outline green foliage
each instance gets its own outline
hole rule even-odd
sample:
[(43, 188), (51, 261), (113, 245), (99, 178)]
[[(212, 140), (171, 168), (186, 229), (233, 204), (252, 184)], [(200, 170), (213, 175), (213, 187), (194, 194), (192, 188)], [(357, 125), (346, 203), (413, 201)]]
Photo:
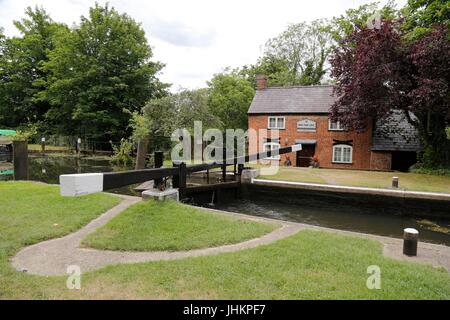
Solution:
[(171, 144), (170, 138), (173, 131), (179, 128), (185, 128), (192, 133), (194, 126), (194, 121), (201, 121), (203, 130), (220, 127), (220, 119), (213, 114), (208, 104), (209, 90), (205, 89), (190, 90), (184, 89), (174, 94), (170, 94), (160, 98), (151, 99), (146, 105), (141, 113), (134, 113), (130, 125), (133, 130), (133, 137), (136, 141), (140, 138), (149, 138), (150, 149), (167, 149)]
[(407, 39), (412, 40), (416, 40), (432, 30), (432, 26), (437, 23), (442, 24), (450, 24), (450, 2), (447, 0), (408, 0), (407, 5), (402, 10), (403, 15), (405, 16), (404, 29), (408, 31)]
[(119, 145), (118, 146), (113, 144), (111, 144), (113, 149), (113, 154), (110, 161), (114, 164), (121, 166), (131, 166), (133, 163), (133, 142), (129, 139), (122, 138)]
[(36, 125), (31, 125), (29, 126), (19, 130), (18, 129), (16, 133), (12, 138), (12, 140), (17, 141), (28, 141), (36, 136), (38, 132)]
[(55, 48), (55, 37), (58, 33), (68, 31), (65, 25), (53, 22), (44, 9), (38, 7), (32, 8), (28, 7), (25, 12), (26, 17), (13, 23), (20, 32), (21, 36), (10, 38), (0, 35), (0, 125), (11, 127), (15, 127), (43, 120), (45, 113), (50, 109), (47, 101), (40, 99), (39, 94), (44, 89), (49, 74), (43, 67), (49, 59), (49, 52)]
[(304, 22), (290, 25), (285, 31), (278, 36), (267, 41), (265, 48), (264, 56), (255, 67), (261, 71), (269, 71), (272, 69), (275, 73), (267, 73), (271, 84), (282, 86), (289, 85), (313, 85), (320, 84), (326, 72), (325, 63), (331, 48), (331, 35), (329, 31), (329, 22), (325, 19), (313, 21), (309, 23)]
[(198, 89), (196, 90), (182, 90), (174, 95), (175, 101), (175, 109), (176, 117), (175, 122), (177, 128), (185, 128), (192, 132), (194, 127), (194, 121), (201, 121), (202, 123), (203, 130), (220, 127), (221, 119), (214, 114), (209, 104), (210, 91), (207, 89)]
[(380, 8), (379, 2), (375, 2), (362, 5), (357, 8), (352, 8), (347, 10), (344, 15), (333, 18), (329, 26), (329, 31), (332, 37), (335, 42), (335, 46), (339, 44), (343, 39), (355, 32), (367, 26), (368, 21), (372, 18), (378, 17), (391, 20), (399, 18), (399, 13), (393, 0), (389, 0), (384, 6)]
[(416, 163), (416, 164), (411, 167), (410, 167), (409, 171), (415, 173), (426, 174), (440, 176), (446, 176), (450, 177), (450, 168), (431, 168), (427, 167), (422, 163)]
[(50, 61), (44, 65), (52, 76), (44, 96), (53, 105), (48, 115), (59, 127), (59, 131), (63, 133), (79, 133), (95, 139), (111, 139), (115, 140), (126, 135), (126, 131), (132, 112), (139, 111), (148, 99), (161, 93), (165, 87), (157, 80), (156, 75), (162, 67), (161, 63), (149, 61), (153, 54), (148, 44), (142, 27), (126, 14), (119, 14), (115, 9), (108, 6), (102, 7), (97, 4), (90, 10), (89, 17), (82, 17), (80, 25), (74, 28), (70, 34), (58, 39), (58, 46), (50, 55)]
[(447, 139), (449, 139), (450, 141), (450, 127), (447, 127), (446, 129)]
[(208, 103), (211, 111), (222, 122), (220, 127), (222, 130), (229, 129), (241, 129), (246, 130), (248, 126), (247, 117), (247, 112), (255, 93), (254, 87), (252, 85), (249, 81), (241, 76), (234, 73), (225, 72), (225, 73), (216, 74), (209, 82), (210, 91)]

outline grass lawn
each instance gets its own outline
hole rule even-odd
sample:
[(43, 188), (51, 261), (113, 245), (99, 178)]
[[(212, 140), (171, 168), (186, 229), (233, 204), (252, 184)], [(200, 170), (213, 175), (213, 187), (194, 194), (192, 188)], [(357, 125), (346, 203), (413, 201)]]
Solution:
[(211, 247), (240, 242), (253, 238), (259, 237), (276, 229), (277, 225), (270, 223), (262, 223), (233, 218), (225, 215), (215, 214), (190, 206), (179, 204), (173, 201), (158, 202), (151, 200), (133, 205), (94, 233), (89, 235), (82, 243), (86, 246), (101, 249), (139, 251), (155, 251), (162, 250), (175, 251)]
[[(61, 151), (61, 152), (70, 150), (67, 148), (69, 147), (62, 146), (58, 146), (46, 145), (45, 148), (46, 151)], [(39, 151), (39, 153), (42, 149), (41, 145), (39, 144), (28, 144), (28, 150), (31, 151)]]
[[(109, 266), (96, 271), (83, 274), (81, 280), (81, 290), (70, 290), (66, 288), (67, 277), (41, 277), (15, 271), (7, 260), (23, 246), (66, 234), (80, 227), (117, 202), (116, 198), (103, 194), (74, 198), (63, 198), (58, 195), (58, 187), (24, 182), (0, 182), (0, 299), (55, 299), (154, 298), (158, 299), (173, 298), (193, 299), (216, 298), (275, 299), (334, 298), (365, 299), (435, 299), (450, 299), (450, 274), (444, 270), (395, 260), (382, 256), (381, 245), (375, 241), (314, 231), (302, 231), (296, 235), (265, 246), (238, 252), (178, 260)], [(381, 290), (370, 290), (366, 288), (367, 270), (369, 265), (378, 265), (381, 269)]]
[[(392, 176), (399, 176), (399, 185), (401, 189), (418, 191), (437, 192), (443, 192), (450, 193), (450, 176), (440, 176), (414, 173), (392, 172), (363, 171), (359, 170), (349, 170), (329, 169), (321, 168), (317, 169), (309, 168), (287, 167), (280, 166), (277, 174), (273, 175), (262, 175), (258, 178), (267, 179), (293, 181), (315, 183), (364, 187), (383, 188), (391, 188)], [(255, 167), (262, 167), (259, 165), (252, 165)]]

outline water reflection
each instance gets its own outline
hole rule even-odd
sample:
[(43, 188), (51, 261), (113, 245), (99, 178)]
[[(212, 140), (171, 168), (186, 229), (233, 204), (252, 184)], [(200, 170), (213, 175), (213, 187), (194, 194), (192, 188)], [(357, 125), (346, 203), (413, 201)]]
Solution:
[[(405, 215), (401, 208), (396, 210), (389, 206), (383, 207), (382, 202), (376, 206), (369, 204), (365, 205), (360, 203), (357, 205), (348, 198), (346, 203), (327, 197), (319, 197), (308, 195), (298, 195), (294, 197), (278, 193), (273, 189), (273, 196), (268, 196), (267, 192), (258, 192), (256, 188), (250, 194), (246, 194), (242, 199), (221, 202), (215, 205), (216, 209), (284, 220), (298, 222), (332, 228), (394, 237), (401, 238), (403, 234), (403, 229), (409, 227), (416, 228), (420, 233), (420, 239), (429, 242), (450, 245), (450, 219), (422, 218), (417, 218)], [(434, 224), (434, 228), (429, 227)]]

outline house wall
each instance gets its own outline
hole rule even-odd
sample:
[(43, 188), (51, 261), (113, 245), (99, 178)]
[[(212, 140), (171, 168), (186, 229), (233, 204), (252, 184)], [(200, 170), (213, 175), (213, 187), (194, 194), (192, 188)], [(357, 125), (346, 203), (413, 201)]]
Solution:
[[(329, 131), (328, 114), (318, 114), (278, 115), (272, 114), (270, 116), (285, 116), (285, 129), (279, 130), (280, 140), (280, 148), (294, 144), (297, 139), (308, 140), (317, 140), (315, 154), (318, 158), (321, 167), (328, 168), (370, 169), (371, 169), (371, 155), (372, 133), (372, 128), (370, 127), (363, 133), (340, 131)], [(332, 163), (332, 157), (334, 140), (346, 141), (347, 140), (352, 140), (353, 149), (352, 164)], [(249, 129), (259, 130), (268, 128), (268, 115), (249, 115), (248, 120)], [(316, 121), (316, 132), (305, 132), (297, 130), (297, 122), (306, 119)], [(281, 156), (280, 164), (283, 164), (287, 156), (289, 156), (293, 166), (296, 166), (296, 153), (292, 153)], [(255, 141), (250, 137), (249, 144), (254, 146), (259, 143), (259, 150), (263, 151), (264, 140)]]
[(392, 153), (387, 151), (371, 151), (370, 169), (375, 170), (390, 170), (392, 166)]

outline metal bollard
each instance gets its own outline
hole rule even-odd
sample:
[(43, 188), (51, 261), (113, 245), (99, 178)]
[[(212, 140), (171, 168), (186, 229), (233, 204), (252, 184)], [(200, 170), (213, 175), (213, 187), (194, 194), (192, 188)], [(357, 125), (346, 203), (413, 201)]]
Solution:
[(405, 228), (404, 231), (403, 254), (409, 256), (417, 256), (418, 237), (419, 233), (416, 229), (412, 228)]
[(395, 176), (393, 177), (392, 178), (392, 188), (398, 188), (399, 186), (399, 178)]

